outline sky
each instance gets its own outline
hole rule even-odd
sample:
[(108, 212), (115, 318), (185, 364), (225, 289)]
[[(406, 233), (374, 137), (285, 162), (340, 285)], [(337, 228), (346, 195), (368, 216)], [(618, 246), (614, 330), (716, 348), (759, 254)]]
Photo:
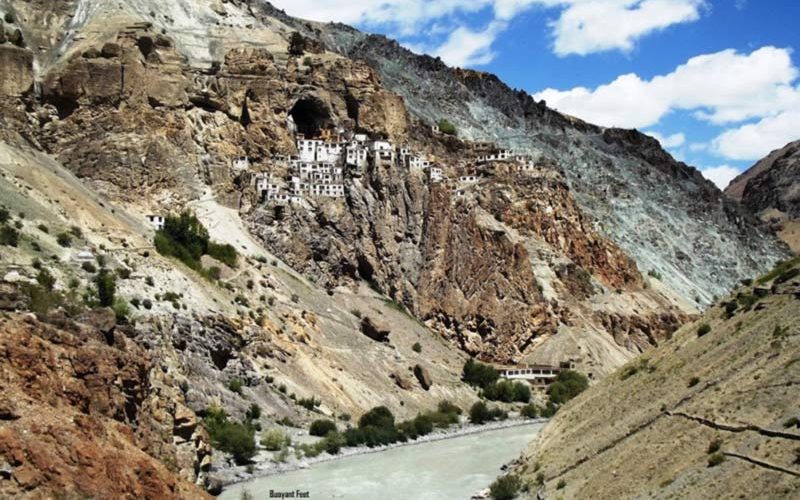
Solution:
[(448, 64), (494, 73), (514, 88), (522, 89), (556, 109), (599, 125), (638, 129), (657, 138), (674, 157), (696, 167), (720, 187), (768, 153), (800, 137), (800, 57), (795, 51), (800, 45), (796, 22), (800, 17), (800, 0), (272, 0), (273, 4), (294, 16), (315, 20), (343, 22), (372, 33), (380, 33), (396, 39), (415, 52), (439, 56)]

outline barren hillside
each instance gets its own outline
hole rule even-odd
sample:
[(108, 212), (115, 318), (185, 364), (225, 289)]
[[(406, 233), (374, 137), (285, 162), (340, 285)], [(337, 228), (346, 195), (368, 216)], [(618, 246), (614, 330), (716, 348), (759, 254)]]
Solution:
[(531, 494), (542, 490), (547, 498), (742, 498), (796, 498), (800, 491), (800, 438), (798, 385), (800, 381), (800, 264), (795, 260), (794, 267), (786, 266), (754, 284), (743, 288), (706, 312), (701, 319), (680, 329), (671, 340), (627, 365), (565, 406), (540, 434), (516, 468), (529, 481)]

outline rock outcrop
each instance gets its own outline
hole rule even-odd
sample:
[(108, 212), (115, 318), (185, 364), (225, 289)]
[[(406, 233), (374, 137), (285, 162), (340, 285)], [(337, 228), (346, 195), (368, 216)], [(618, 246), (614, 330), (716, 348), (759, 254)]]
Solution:
[(183, 405), (180, 390), (171, 387), (165, 374), (149, 360), (147, 354), (120, 331), (113, 331), (109, 342), (104, 333), (90, 326), (53, 317), (49, 325), (26, 315), (0, 319), (0, 368), (4, 381), (0, 412), (3, 423), (0, 433), (0, 460), (8, 464), (8, 476), (0, 480), (0, 495), (9, 497), (42, 496), (67, 494), (112, 497), (163, 498), (204, 498), (202, 490), (194, 485), (207, 465), (206, 458), (210, 453), (208, 438), (194, 414)]
[(770, 225), (787, 244), (796, 252), (800, 252), (800, 141), (795, 141), (772, 153), (732, 181), (725, 191), (726, 195), (739, 202), (747, 209)]

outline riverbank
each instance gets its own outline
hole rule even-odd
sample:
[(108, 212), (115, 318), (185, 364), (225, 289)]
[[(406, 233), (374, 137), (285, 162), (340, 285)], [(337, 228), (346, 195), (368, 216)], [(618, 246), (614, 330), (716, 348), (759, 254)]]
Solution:
[(518, 418), (478, 425), (467, 423), (445, 429), (438, 429), (431, 433), (412, 441), (394, 443), (373, 448), (365, 447), (343, 448), (339, 454), (331, 455), (324, 453), (316, 457), (296, 459), (292, 454), (285, 463), (275, 463), (272, 459), (272, 454), (265, 452), (260, 453), (254, 461), (252, 472), (248, 472), (248, 467), (240, 466), (217, 470), (212, 472), (214, 479), (225, 488), (236, 484), (276, 475), (287, 473), (308, 468), (316, 464), (331, 462), (356, 456), (380, 453), (394, 449), (418, 445), (457, 438), (481, 433), (529, 425), (543, 424), (549, 419), (518, 419)]
[(528, 421), (517, 421), (489, 427), (462, 429), (446, 438), (438, 437), (433, 441), (417, 442), (411, 445), (396, 446), (378, 451), (360, 452), (332, 460), (327, 460), (304, 469), (259, 478), (231, 485), (219, 495), (218, 500), (240, 500), (244, 497), (257, 498), (269, 498), (270, 494), (295, 493), (294, 498), (325, 499), (376, 498), (383, 500), (422, 500), (465, 499), (487, 488), (501, 474), (505, 465), (519, 456), (545, 424)]

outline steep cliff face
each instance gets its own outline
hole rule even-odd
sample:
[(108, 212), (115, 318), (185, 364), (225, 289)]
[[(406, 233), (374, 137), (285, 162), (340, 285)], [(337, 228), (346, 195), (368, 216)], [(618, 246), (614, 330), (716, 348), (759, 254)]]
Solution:
[(726, 195), (739, 202), (752, 213), (759, 217), (776, 230), (781, 238), (796, 252), (800, 252), (800, 140), (775, 151), (733, 180), (725, 191)]
[(343, 26), (321, 26), (322, 36), (331, 47), (352, 58), (365, 60), (378, 71), (386, 88), (401, 95), (412, 114), (432, 125), (444, 117), (455, 124), (460, 137), (479, 140), (492, 140), (501, 145), (553, 160), (560, 165), (580, 207), (597, 222), (600, 232), (620, 246), (644, 271), (657, 271), (672, 289), (701, 305), (710, 303), (714, 296), (722, 295), (743, 277), (763, 270), (762, 264), (786, 255), (773, 238), (748, 215), (729, 201), (695, 169), (676, 161), (661, 149), (657, 141), (636, 131), (604, 129), (552, 111), (542, 102), (535, 102), (526, 92), (510, 89), (493, 75), (467, 70), (455, 70), (430, 57), (414, 55), (394, 42), (379, 36), (368, 36)]
[(2, 496), (18, 498), (57, 494), (152, 498), (204, 498), (204, 493), (194, 483), (209, 465), (210, 444), (195, 414), (184, 405), (182, 393), (164, 380), (168, 377), (114, 323), (102, 318), (101, 312), (85, 320), (103, 325), (102, 329), (57, 318), (50, 319), (59, 326), (39, 322), (31, 317), (14, 316), (1, 319), (0, 354), (4, 384), (0, 405), (0, 452), (6, 477), (0, 483)]
[(564, 406), (542, 431), (513, 469), (529, 484), (528, 498), (698, 498), (719, 497), (723, 490), (754, 498), (795, 498), (798, 494), (800, 469), (797, 386), (800, 380), (800, 331), (796, 320), (800, 305), (800, 271), (795, 264), (760, 280), (758, 285), (742, 288), (722, 303), (708, 310), (700, 320), (679, 330), (672, 339), (614, 373)]
[[(338, 128), (386, 138), (437, 158), (453, 179), (470, 153), (463, 141), (436, 134), (409, 113), (403, 98), (389, 90), (369, 63), (323, 50), (327, 35), (317, 27), (284, 17), (267, 6), (252, 8), (234, 2), (212, 15), (236, 23), (217, 33), (219, 43), (197, 50), (196, 39), (174, 25), (192, 22), (198, 30), (206, 25), (197, 11), (178, 18), (162, 5), (143, 15), (141, 6), (123, 5), (121, 11), (102, 2), (88, 2), (75, 15), (37, 30), (27, 25), (28, 36), (44, 38), (58, 26), (70, 26), (70, 35), (57, 46), (46, 44), (36, 60), (46, 61), (37, 92), (23, 95), (35, 108), (32, 118), (16, 116), (14, 124), (101, 193), (142, 213), (167, 211), (210, 193), (222, 203), (239, 210), (266, 247), (327, 289), (368, 281), (467, 352), (497, 361), (519, 361), (533, 355), (534, 348), (565, 326), (606, 334), (601, 351), (585, 345), (553, 350), (541, 361), (557, 362), (564, 358), (582, 359), (590, 371), (602, 372), (646, 346), (633, 337), (656, 341), (669, 333), (658, 316), (665, 312), (676, 324), (686, 317), (670, 293), (643, 290), (646, 284), (635, 262), (588, 217), (562, 174), (567, 168), (558, 158), (541, 158), (539, 172), (520, 174), (506, 165), (481, 168), (479, 185), (454, 190), (452, 184), (436, 187), (423, 174), (394, 163), (371, 163), (366, 172), (349, 177), (345, 202), (319, 201), (284, 214), (261, 204), (253, 189), (254, 174), (266, 171), (278, 177), (290, 175), (274, 155), (295, 154), (293, 133)], [(638, 294), (651, 295), (634, 314), (602, 296)], [(308, 49), (302, 57), (288, 54), (288, 38), (295, 28), (306, 34)], [(259, 26), (249, 28), (260, 47), (242, 45), (240, 29), (245, 18)], [(629, 318), (630, 329), (609, 332), (607, 315)], [(536, 103), (528, 112), (549, 116), (563, 124), (568, 120)], [(234, 169), (234, 160), (247, 156), (249, 170)], [(209, 51), (211, 62), (198, 57)]]

